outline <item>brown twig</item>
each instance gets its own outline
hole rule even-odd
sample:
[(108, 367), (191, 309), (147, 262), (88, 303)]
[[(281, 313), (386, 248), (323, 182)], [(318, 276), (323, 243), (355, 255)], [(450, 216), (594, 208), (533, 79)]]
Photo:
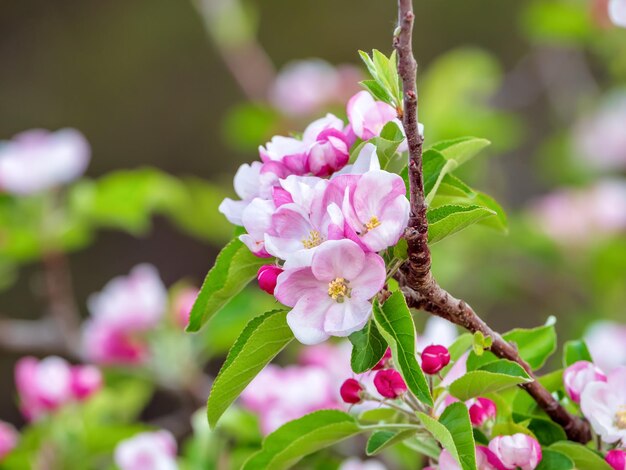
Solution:
[(590, 429), (586, 422), (568, 413), (552, 395), (536, 379), (531, 368), (519, 355), (516, 349), (488, 326), (466, 302), (455, 298), (438, 285), (431, 272), (431, 254), (427, 243), (428, 237), (427, 206), (424, 195), (422, 157), (423, 138), (418, 132), (418, 114), (416, 80), (417, 67), (412, 51), (412, 35), (414, 19), (412, 0), (398, 0), (398, 27), (393, 43), (398, 55), (398, 71), (403, 84), (404, 98), (403, 123), (408, 142), (409, 156), (409, 175), (411, 212), (408, 226), (405, 235), (408, 247), (408, 259), (396, 276), (410, 306), (444, 318), (473, 332), (479, 331), (493, 339), (492, 351), (499, 357), (513, 361), (521, 365), (535, 381), (522, 386), (551, 418), (555, 422), (562, 426), (570, 440), (585, 443), (591, 439)]

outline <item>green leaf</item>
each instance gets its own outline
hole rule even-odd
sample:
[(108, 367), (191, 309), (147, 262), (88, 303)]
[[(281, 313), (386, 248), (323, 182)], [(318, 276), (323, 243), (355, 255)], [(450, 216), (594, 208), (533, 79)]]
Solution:
[(385, 102), (391, 101), (392, 98), (388, 95), (387, 91), (375, 80), (364, 80), (358, 83), (371, 93), (375, 99)]
[(563, 353), (563, 363), (564, 367), (567, 367), (578, 361), (586, 361), (593, 362), (591, 355), (587, 347), (586, 343), (582, 340), (573, 340), (565, 343)]
[(552, 354), (556, 351), (557, 345), (557, 338), (555, 329), (553, 325), (548, 325), (530, 329), (515, 329), (508, 332), (503, 335), (504, 339), (515, 344), (521, 357), (528, 363), (533, 370), (541, 368)]
[(441, 183), (446, 175), (457, 167), (457, 163), (453, 160), (448, 160), (439, 152), (433, 149), (429, 149), (424, 152), (423, 157), (424, 190), (426, 197), (426, 202), (430, 203), (436, 194)]
[(533, 433), (542, 446), (548, 446), (559, 441), (567, 440), (567, 436), (562, 427), (550, 420), (538, 418), (532, 419), (528, 425), (528, 429), (533, 432)]
[(237, 294), (256, 276), (258, 269), (269, 261), (267, 258), (260, 258), (251, 253), (243, 243), (237, 239), (234, 239), (225, 246), (217, 257), (215, 264), (206, 276), (197, 299), (193, 306), (187, 331), (194, 332), (198, 330), (233, 297)]
[(441, 450), (436, 440), (429, 437), (428, 438), (421, 436), (407, 439), (403, 442), (403, 445), (416, 452), (431, 458), (432, 459), (437, 460), (441, 452)]
[(363, 411), (359, 416), (359, 422), (372, 422), (377, 423), (383, 421), (392, 421), (395, 417), (398, 412), (391, 408), (373, 408), (375, 409), (367, 410)]
[(379, 331), (386, 340), (392, 351), (392, 356), (410, 391), (421, 401), (429, 406), (434, 406), (427, 382), (415, 355), (415, 328), (412, 317), (403, 294), (396, 290), (382, 306), (376, 298), (373, 307), (373, 316)]
[(446, 408), (438, 421), (423, 413), (419, 412), (417, 413), (424, 426), (433, 436), (461, 465), (464, 470), (476, 470), (475, 444), (468, 410), (466, 406), (462, 403), (457, 402), (450, 405)]
[(468, 409), (465, 404), (456, 402), (450, 405), (445, 409), (439, 420), (450, 432), (454, 441), (462, 467), (466, 470), (472, 469), (476, 469), (475, 443)]
[(287, 312), (283, 310), (275, 310), (259, 316), (250, 321), (230, 350), (228, 356), (214, 382), (209, 396), (207, 410), (209, 424), (214, 427), (222, 414), (261, 370), (293, 339), (293, 335), (286, 321)]
[(470, 187), (457, 177), (449, 173), (444, 176), (437, 191), (437, 194), (453, 197), (473, 198), (477, 195)]
[(382, 358), (387, 348), (387, 344), (382, 336), (379, 332), (374, 322), (370, 320), (363, 329), (350, 335), (349, 339), (353, 346), (351, 357), (351, 364), (352, 370), (356, 373), (363, 373), (373, 368)]
[(521, 366), (513, 362), (505, 360), (499, 360), (487, 364), (474, 371), (469, 372), (452, 383), (449, 388), (450, 393), (461, 401), (465, 401), (471, 398), (481, 396), (487, 393), (499, 391), (519, 384), (532, 382), (532, 380)]
[(496, 216), (487, 218), (479, 222), (480, 224), (504, 233), (508, 233), (508, 221), (506, 213), (496, 200), (484, 193), (476, 192), (474, 197), (469, 199), (472, 203), (491, 210), (495, 212)]
[(478, 222), (483, 219), (496, 215), (495, 211), (476, 205), (444, 205), (428, 211), (427, 216), (429, 224), (428, 231), (429, 239), (429, 243), (433, 244), (465, 228)]
[(279, 470), (286, 469), (294, 465), (303, 457), (361, 432), (361, 430), (353, 417), (346, 413), (335, 410), (323, 410), (312, 413), (301, 418), (287, 423), (266, 437), (261, 450), (252, 456), (244, 465), (242, 470), (249, 470), (266, 469)]
[(535, 470), (574, 470), (574, 463), (569, 457), (562, 453), (556, 451), (543, 449), (542, 454), (542, 459), (538, 465)]
[(535, 438), (534, 434), (528, 428), (521, 424), (510, 421), (507, 421), (498, 423), (493, 426), (491, 434), (492, 438), (498, 436), (506, 436), (515, 434), (519, 433), (528, 435)]
[(367, 441), (366, 450), (366, 455), (371, 456), (376, 455), (385, 449), (402, 441), (414, 435), (415, 432), (411, 430), (399, 431), (389, 431), (383, 430), (374, 432)]
[(575, 463), (575, 468), (587, 470), (612, 470), (610, 465), (599, 455), (590, 449), (580, 444), (568, 441), (562, 441), (554, 444), (549, 447), (549, 450), (556, 451), (568, 456)]
[(447, 160), (453, 160), (460, 166), (478, 154), (481, 150), (490, 145), (489, 141), (485, 139), (472, 137), (462, 137), (460, 138), (443, 141), (434, 144), (431, 148), (439, 151)]

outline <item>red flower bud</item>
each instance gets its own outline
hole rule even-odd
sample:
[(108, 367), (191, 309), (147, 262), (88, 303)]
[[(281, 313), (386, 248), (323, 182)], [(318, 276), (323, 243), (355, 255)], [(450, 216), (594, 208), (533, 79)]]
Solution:
[(400, 395), (407, 391), (407, 387), (400, 373), (393, 369), (385, 369), (377, 372), (374, 378), (374, 384), (379, 394), (387, 398), (395, 399)]
[(606, 455), (606, 462), (615, 470), (622, 470), (626, 469), (626, 451), (618, 449), (610, 450)]
[(437, 373), (447, 365), (450, 363), (450, 355), (448, 350), (446, 347), (439, 345), (430, 345), (424, 349), (421, 356), (422, 360), (422, 369), (427, 374), (433, 375)]
[(386, 368), (390, 359), (391, 359), (392, 355), (390, 348), (387, 348), (383, 356), (379, 362), (371, 369), (374, 370), (378, 370)]
[(471, 423), (475, 426), (482, 426), (486, 422), (495, 418), (497, 411), (495, 403), (487, 398), (479, 397), (473, 403), (469, 408), (469, 412)]
[(362, 385), (356, 380), (352, 378), (348, 378), (343, 383), (340, 388), (340, 394), (342, 399), (345, 403), (352, 404), (356, 404), (362, 401), (361, 397), (363, 390)]
[(269, 294), (273, 296), (277, 282), (277, 278), (283, 271), (281, 268), (275, 265), (271, 265), (267, 264), (260, 267), (257, 274), (258, 283), (260, 288)]

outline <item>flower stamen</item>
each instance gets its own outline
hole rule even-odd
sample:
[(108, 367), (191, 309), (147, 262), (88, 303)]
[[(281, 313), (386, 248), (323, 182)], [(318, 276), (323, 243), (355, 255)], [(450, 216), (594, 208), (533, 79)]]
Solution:
[(332, 281), (328, 285), (328, 294), (331, 298), (339, 303), (343, 302), (345, 297), (350, 297), (351, 289), (348, 287), (349, 281), (348, 281), (341, 277), (337, 277)]
[(620, 429), (626, 429), (626, 405), (622, 405), (618, 410), (616, 414), (616, 426)]
[(322, 238), (320, 232), (316, 230), (311, 230), (307, 239), (303, 239), (302, 242), (303, 245), (306, 249), (310, 249), (319, 246), (322, 242)]
[(373, 230), (375, 228), (381, 225), (381, 223), (379, 220), (377, 216), (372, 216), (370, 219), (364, 226), (367, 231)]

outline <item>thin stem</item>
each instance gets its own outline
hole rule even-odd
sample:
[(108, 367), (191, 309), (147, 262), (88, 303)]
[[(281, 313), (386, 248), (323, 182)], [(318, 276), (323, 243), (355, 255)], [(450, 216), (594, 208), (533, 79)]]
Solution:
[(395, 275), (404, 293), (410, 307), (417, 308), (446, 319), (473, 332), (479, 331), (493, 338), (492, 351), (499, 357), (514, 361), (521, 365), (535, 381), (521, 385), (550, 417), (554, 421), (562, 426), (570, 440), (586, 443), (592, 438), (588, 423), (568, 413), (552, 395), (536, 379), (531, 368), (519, 355), (516, 349), (482, 321), (470, 306), (462, 300), (456, 299), (438, 285), (431, 273), (431, 257), (428, 245), (428, 235), (427, 206), (424, 195), (422, 157), (423, 138), (418, 132), (418, 108), (416, 82), (417, 67), (412, 50), (412, 37), (414, 18), (412, 0), (398, 0), (398, 27), (394, 36), (393, 44), (398, 54), (398, 70), (403, 86), (404, 101), (403, 124), (408, 144), (409, 154), (408, 169), (411, 212), (405, 236), (407, 241), (408, 255), (407, 261)]

